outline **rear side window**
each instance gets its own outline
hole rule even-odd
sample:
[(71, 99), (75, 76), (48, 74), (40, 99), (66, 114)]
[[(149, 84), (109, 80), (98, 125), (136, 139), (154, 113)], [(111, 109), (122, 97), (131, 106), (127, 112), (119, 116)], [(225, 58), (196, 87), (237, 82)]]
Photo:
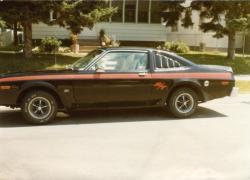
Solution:
[(164, 54), (156, 53), (155, 56), (155, 68), (158, 69), (164, 69), (177, 68), (184, 67), (184, 65), (182, 63), (175, 59), (171, 57)]

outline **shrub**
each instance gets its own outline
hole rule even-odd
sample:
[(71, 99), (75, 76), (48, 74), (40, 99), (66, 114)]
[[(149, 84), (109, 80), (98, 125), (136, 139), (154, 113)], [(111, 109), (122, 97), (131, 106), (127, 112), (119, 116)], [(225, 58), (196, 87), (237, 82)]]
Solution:
[(188, 53), (190, 50), (188, 46), (188, 45), (183, 42), (177, 42), (173, 41), (171, 42), (166, 42), (163, 47), (162, 49), (178, 53)]
[(59, 53), (71, 53), (71, 49), (68, 47), (60, 47), (59, 49)]
[(39, 45), (39, 50), (42, 52), (52, 53), (53, 52), (58, 52), (60, 45), (61, 47), (62, 42), (54, 37), (46, 37), (42, 39), (41, 42), (40, 47)]

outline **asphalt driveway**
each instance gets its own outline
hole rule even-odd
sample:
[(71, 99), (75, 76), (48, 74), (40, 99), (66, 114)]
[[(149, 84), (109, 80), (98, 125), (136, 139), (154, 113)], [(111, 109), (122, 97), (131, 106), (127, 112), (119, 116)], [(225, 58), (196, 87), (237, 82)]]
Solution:
[(77, 113), (70, 117), (60, 114), (55, 122), (46, 126), (34, 126), (26, 125), (22, 120), (20, 111), (0, 108), (0, 179), (27, 179), (42, 180), (46, 179), (99, 180), (210, 180), (216, 179), (229, 180), (250, 180), (250, 93), (238, 97), (215, 100), (201, 105), (194, 117), (183, 120), (179, 120), (164, 112), (160, 109), (142, 110), (91, 111)]

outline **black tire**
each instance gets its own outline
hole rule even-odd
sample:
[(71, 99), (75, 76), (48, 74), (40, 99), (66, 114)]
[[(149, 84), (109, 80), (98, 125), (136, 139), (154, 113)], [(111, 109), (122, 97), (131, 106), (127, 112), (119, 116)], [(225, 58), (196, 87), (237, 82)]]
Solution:
[(54, 120), (55, 117), (57, 113), (57, 110), (58, 106), (56, 101), (54, 97), (50, 94), (46, 92), (42, 91), (34, 91), (27, 94), (22, 101), (21, 110), (22, 108), (22, 113), (24, 117), (29, 123), (41, 125), (42, 124), (46, 124), (53, 120)]
[[(191, 89), (187, 88), (179, 88), (172, 93), (167, 104), (168, 106), (168, 108), (173, 115), (178, 118), (185, 118), (189, 117), (194, 114), (197, 108), (198, 102), (198, 97), (196, 93), (196, 92)], [(184, 99), (183, 97), (184, 95)]]

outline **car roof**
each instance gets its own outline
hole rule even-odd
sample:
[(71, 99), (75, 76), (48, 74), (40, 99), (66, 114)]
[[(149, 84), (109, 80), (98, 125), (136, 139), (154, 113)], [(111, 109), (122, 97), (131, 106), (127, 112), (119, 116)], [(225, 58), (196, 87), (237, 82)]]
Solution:
[(172, 52), (165, 50), (153, 48), (147, 47), (136, 47), (130, 46), (132, 47), (126, 46), (122, 46), (118, 47), (106, 47), (100, 48), (105, 51), (118, 50), (123, 50), (130, 51), (128, 50), (135, 51), (154, 51), (166, 53), (170, 55), (176, 56), (174, 55), (177, 55), (173, 52)]
[(123, 46), (119, 47), (110, 47), (100, 48), (106, 51), (111, 50), (131, 50), (136, 51), (134, 50), (143, 51), (154, 51), (158, 49), (143, 47), (126, 47), (128, 46), (122, 47)]

